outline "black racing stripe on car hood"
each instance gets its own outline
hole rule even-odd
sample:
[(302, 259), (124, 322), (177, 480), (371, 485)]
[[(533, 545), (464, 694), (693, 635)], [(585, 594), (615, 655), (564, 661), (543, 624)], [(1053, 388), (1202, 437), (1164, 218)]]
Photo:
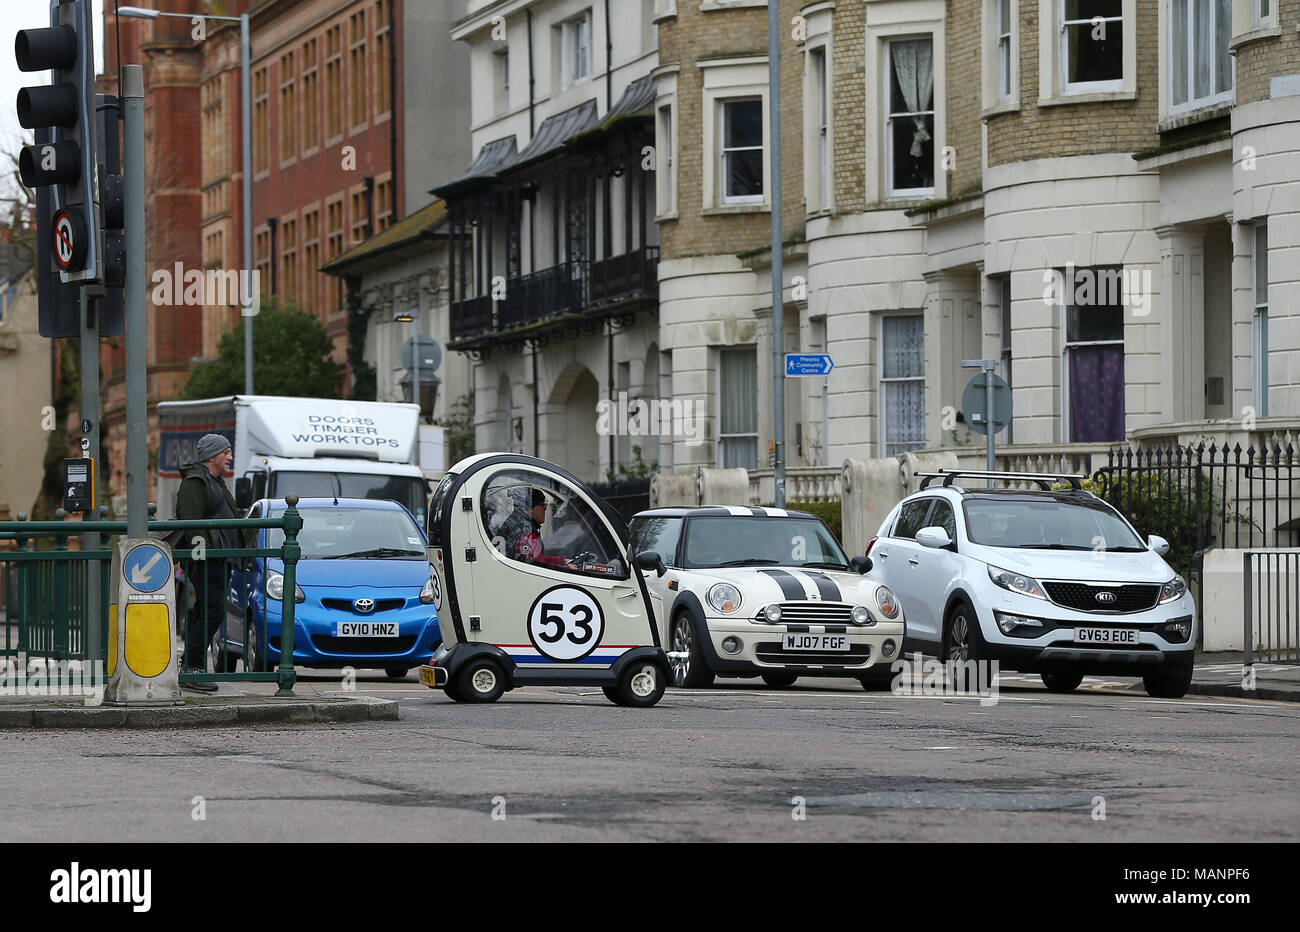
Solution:
[(758, 572), (771, 576), (781, 588), (785, 601), (803, 601), (808, 599), (804, 587), (792, 574), (785, 570), (777, 569), (762, 569)]
[(805, 571), (806, 575), (812, 578), (818, 590), (822, 600), (838, 602), (843, 601), (841, 591), (836, 583), (824, 573), (815, 571)]

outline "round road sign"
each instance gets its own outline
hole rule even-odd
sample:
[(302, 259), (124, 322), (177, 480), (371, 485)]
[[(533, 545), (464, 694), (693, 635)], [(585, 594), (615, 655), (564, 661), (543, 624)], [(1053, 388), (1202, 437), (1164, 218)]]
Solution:
[(1012, 412), (1012, 394), (1009, 385), (1001, 378), (995, 374), (980, 372), (971, 379), (963, 392), (961, 409), (966, 423), (969, 428), (981, 434), (987, 434), (986, 409), (986, 374), (992, 379), (993, 389), (993, 403), (992, 420), (997, 433), (1009, 422)]
[(87, 248), (87, 237), (85, 224), (80, 215), (66, 210), (60, 210), (53, 216), (52, 241), (54, 257), (60, 269), (67, 271), (77, 270), (83, 267)]

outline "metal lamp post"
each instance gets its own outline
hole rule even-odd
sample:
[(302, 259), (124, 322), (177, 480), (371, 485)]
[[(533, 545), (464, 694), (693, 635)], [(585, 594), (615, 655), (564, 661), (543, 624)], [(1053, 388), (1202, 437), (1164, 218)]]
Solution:
[[(116, 9), (116, 14), (120, 16), (153, 20), (161, 16), (192, 20), (199, 19), (240, 23), (241, 47), (241, 101), (243, 184), (243, 257), (249, 280), (252, 283), (253, 247), (252, 222), (251, 70), (251, 48), (249, 18), (247, 13), (235, 16), (169, 13), (136, 6), (124, 6)], [(253, 372), (253, 320), (248, 308), (241, 307), (244, 323), (245, 376), (244, 385), (246, 394), (254, 393)]]
[(412, 333), (412, 398), (418, 408), (417, 421), (416, 464), (420, 465), (420, 426), (422, 419), (422, 410), (420, 376), (420, 366), (421, 348), (418, 328), (419, 308), (415, 307), (408, 312), (394, 312), (393, 321), (398, 322), (410, 322)]

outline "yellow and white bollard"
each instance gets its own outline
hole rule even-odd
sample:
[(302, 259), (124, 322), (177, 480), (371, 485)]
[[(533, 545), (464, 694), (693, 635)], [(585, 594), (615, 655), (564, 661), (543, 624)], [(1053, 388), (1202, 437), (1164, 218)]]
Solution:
[(103, 701), (114, 704), (155, 703), (172, 704), (180, 701), (175, 636), (175, 600), (174, 567), (170, 547), (161, 540), (146, 538), (120, 540), (112, 552), (111, 591), (107, 656), (108, 683)]

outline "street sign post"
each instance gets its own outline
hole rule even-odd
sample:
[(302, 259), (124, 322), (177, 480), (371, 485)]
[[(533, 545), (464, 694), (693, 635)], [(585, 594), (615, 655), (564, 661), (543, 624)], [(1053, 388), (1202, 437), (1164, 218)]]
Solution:
[(829, 354), (785, 354), (785, 377), (823, 377), (829, 374), (835, 364)]
[[(986, 435), (986, 467), (989, 472), (995, 471), (995, 434), (1009, 423), (1012, 411), (1011, 391), (1009, 385), (994, 373), (996, 359), (962, 360), (963, 368), (980, 368), (985, 371), (971, 379), (962, 394), (962, 410), (965, 421), (971, 429)], [(991, 488), (994, 481), (990, 478), (987, 483)]]

